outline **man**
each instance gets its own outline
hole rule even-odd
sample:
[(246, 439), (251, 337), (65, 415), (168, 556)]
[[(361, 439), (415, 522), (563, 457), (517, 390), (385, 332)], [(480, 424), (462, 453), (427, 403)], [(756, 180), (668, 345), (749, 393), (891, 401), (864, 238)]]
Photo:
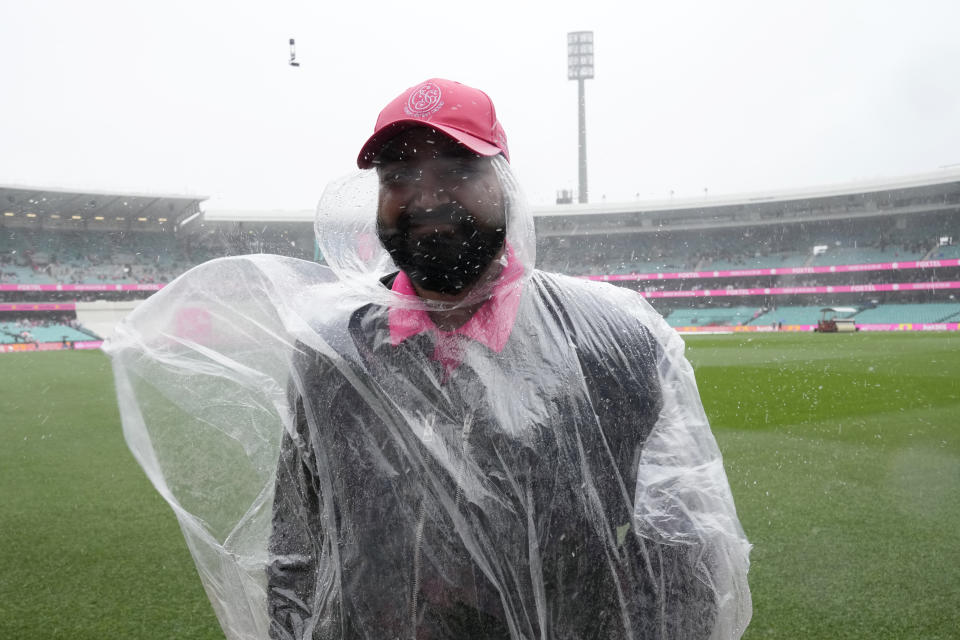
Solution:
[(272, 638), (412, 639), (579, 639), (739, 637), (749, 617), (746, 550), (723, 471), (678, 339), (635, 293), (539, 272), (533, 268), (533, 225), (509, 169), (507, 140), (490, 100), (481, 90), (434, 78), (402, 93), (383, 110), (357, 161), (360, 169), (375, 169), (377, 178), (376, 235), (398, 269), (371, 285), (370, 300), (343, 319), (346, 339), (328, 338), (320, 350), (299, 342), (291, 369), (290, 403), (296, 415), (282, 445), (274, 500), (267, 596)]

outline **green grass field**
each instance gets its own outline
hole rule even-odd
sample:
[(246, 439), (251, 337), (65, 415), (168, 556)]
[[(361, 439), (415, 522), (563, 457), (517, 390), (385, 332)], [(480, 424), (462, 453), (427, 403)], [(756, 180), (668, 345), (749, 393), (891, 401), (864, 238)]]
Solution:
[[(755, 613), (746, 638), (960, 638), (960, 334), (758, 335), (688, 337), (688, 354), (695, 367), (704, 403), (726, 460), (727, 470), (744, 528), (754, 546), (750, 579)], [(0, 361), (0, 638), (138, 639), (222, 637), (170, 509), (153, 490), (125, 447), (121, 434), (108, 360), (99, 352), (7, 354)]]

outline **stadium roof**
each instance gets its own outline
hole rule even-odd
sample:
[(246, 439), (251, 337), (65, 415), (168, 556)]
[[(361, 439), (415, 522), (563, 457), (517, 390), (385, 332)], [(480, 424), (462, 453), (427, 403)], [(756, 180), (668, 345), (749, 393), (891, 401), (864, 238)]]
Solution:
[(815, 199), (914, 189), (960, 182), (960, 166), (931, 172), (898, 177), (768, 191), (714, 196), (614, 203), (565, 204), (534, 208), (533, 213), (538, 217), (612, 214), (696, 209)]
[[(766, 203), (799, 201), (905, 190), (914, 190), (926, 187), (960, 183), (960, 166), (931, 172), (906, 176), (771, 191), (689, 198), (683, 198), (613, 203), (568, 204), (534, 207), (533, 215), (540, 218), (658, 212), (699, 210)], [(217, 210), (204, 212), (204, 219), (213, 222), (313, 222), (316, 212), (311, 209), (295, 210)]]
[(204, 210), (204, 220), (210, 222), (313, 222), (315, 215), (315, 210), (310, 209), (292, 210), (250, 210), (233, 209), (229, 210)]
[(66, 218), (85, 223), (127, 221), (158, 225), (175, 225), (200, 212), (199, 205), (207, 196), (175, 195), (93, 191), (14, 185), (0, 185), (0, 210), (6, 222), (23, 218), (55, 219)]

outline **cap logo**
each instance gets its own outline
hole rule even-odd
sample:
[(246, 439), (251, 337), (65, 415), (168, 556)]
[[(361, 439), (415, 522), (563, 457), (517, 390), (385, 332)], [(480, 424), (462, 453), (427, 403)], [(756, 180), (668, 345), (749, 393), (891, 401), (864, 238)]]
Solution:
[(438, 111), (443, 105), (441, 89), (435, 84), (427, 82), (421, 85), (412, 90), (404, 108), (404, 112), (408, 115), (419, 118), (428, 118)]

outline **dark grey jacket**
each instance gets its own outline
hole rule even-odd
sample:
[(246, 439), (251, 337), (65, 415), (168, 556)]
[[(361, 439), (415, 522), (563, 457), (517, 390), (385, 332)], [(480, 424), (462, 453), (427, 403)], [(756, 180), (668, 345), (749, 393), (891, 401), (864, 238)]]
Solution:
[(270, 630), (273, 638), (399, 639), (547, 639), (708, 638), (717, 611), (703, 549), (695, 544), (667, 544), (639, 536), (631, 525), (638, 460), (662, 407), (659, 346), (647, 328), (610, 306), (594, 286), (535, 272), (526, 286), (511, 337), (500, 354), (474, 342), (464, 345), (464, 362), (446, 382), (432, 356), (434, 345), (428, 333), (391, 346), (385, 308), (367, 305), (349, 318), (349, 332), (358, 360), (331, 359), (301, 345), (292, 365), (291, 392), (296, 412), (296, 433), (285, 436), (277, 477), (268, 575)]

